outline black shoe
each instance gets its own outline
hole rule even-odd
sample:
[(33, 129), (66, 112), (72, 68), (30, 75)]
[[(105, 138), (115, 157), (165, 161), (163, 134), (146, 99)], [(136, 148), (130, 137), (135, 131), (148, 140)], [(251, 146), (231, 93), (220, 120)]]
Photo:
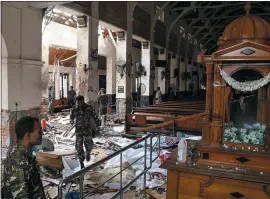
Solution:
[(86, 157), (86, 161), (89, 162), (90, 160), (90, 154), (87, 154)]
[(83, 161), (80, 161), (81, 169), (85, 168), (84, 163)]

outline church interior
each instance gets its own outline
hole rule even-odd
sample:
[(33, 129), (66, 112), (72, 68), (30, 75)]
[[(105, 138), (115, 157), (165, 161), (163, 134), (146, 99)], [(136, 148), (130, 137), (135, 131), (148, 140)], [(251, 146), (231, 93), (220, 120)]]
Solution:
[[(1, 162), (6, 159), (8, 148), (16, 143), (15, 124), (23, 116), (33, 116), (45, 121), (43, 134), (47, 141), (42, 143), (41, 150), (35, 154), (40, 170), (46, 197), (52, 199), (72, 198), (69, 194), (76, 194), (77, 198), (96, 199), (102, 198), (209, 199), (270, 199), (270, 23), (270, 2), (266, 1), (117, 1), (67, 1), (63, 2), (45, 1), (27, 1), (15, 2), (1, 1), (1, 8), (1, 149)], [(85, 168), (79, 169), (75, 147), (75, 127), (69, 123), (72, 107), (69, 103), (69, 92), (72, 87), (98, 115), (100, 108), (99, 92), (103, 90), (108, 100), (106, 104), (106, 116), (100, 127), (91, 120), (95, 134), (94, 141), (94, 150), (91, 154), (91, 163), (87, 163)], [(1, 182), (4, 167), (1, 163)]]

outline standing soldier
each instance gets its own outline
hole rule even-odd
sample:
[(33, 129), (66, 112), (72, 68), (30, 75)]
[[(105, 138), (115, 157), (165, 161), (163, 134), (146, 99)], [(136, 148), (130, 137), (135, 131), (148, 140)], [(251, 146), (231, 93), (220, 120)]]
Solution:
[(34, 145), (38, 145), (42, 143), (42, 133), (39, 121), (40, 119), (29, 116), (24, 116), (17, 121), (15, 129), (17, 140), (16, 145), (10, 148), (8, 152), (6, 160), (4, 162), (3, 183), (4, 185), (2, 189), (2, 198), (9, 199), (46, 199), (42, 183), (37, 165), (36, 157), (30, 152)]
[(105, 123), (107, 111), (108, 100), (108, 96), (105, 93), (104, 89), (101, 89), (98, 96), (98, 103), (99, 113), (99, 117), (101, 117), (102, 121), (102, 127)]
[[(81, 168), (84, 168), (84, 160), (89, 161), (90, 159), (90, 154), (94, 146), (94, 144), (92, 138), (92, 129), (90, 121), (91, 117), (93, 117), (96, 123), (97, 128), (100, 124), (100, 122), (92, 107), (84, 102), (84, 97), (80, 95), (76, 97), (77, 105), (71, 112), (70, 121), (70, 122), (73, 126), (74, 122), (74, 119), (76, 119), (75, 128), (76, 140), (75, 147), (77, 151), (81, 166)], [(86, 156), (85, 158), (85, 153), (83, 148), (83, 144), (84, 144), (86, 151)]]

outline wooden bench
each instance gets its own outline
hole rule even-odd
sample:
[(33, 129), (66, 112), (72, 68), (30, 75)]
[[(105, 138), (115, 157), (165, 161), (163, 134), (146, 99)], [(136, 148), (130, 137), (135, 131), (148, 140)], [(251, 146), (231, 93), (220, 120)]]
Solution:
[[(127, 132), (137, 129), (138, 130), (141, 128), (149, 127), (154, 124), (158, 124), (170, 121), (180, 117), (184, 117), (188, 116), (197, 115), (205, 112), (205, 101), (176, 101), (172, 102), (167, 102), (159, 104), (146, 107), (137, 108), (130, 114), (126, 114), (126, 128)], [(171, 124), (165, 127), (171, 129), (177, 128), (177, 130), (181, 130), (197, 132), (201, 132), (202, 128), (202, 123), (203, 115), (196, 117), (191, 117), (191, 119), (175, 122)]]
[(68, 108), (68, 100), (65, 98), (61, 98), (63, 99), (57, 99), (53, 100), (53, 104), (55, 112), (62, 111), (60, 110), (64, 109)]

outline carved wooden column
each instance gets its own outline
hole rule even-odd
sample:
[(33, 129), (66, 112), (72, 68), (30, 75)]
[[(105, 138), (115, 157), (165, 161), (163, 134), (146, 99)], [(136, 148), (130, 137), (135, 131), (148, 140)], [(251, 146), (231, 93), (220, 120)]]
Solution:
[(267, 113), (267, 124), (270, 124), (270, 83), (268, 83), (267, 92), (267, 102), (268, 106), (266, 111)]
[[(213, 111), (211, 127), (211, 131), (210, 135), (211, 145), (214, 146), (220, 146), (221, 141), (221, 137), (223, 129), (223, 120), (221, 115), (223, 103), (223, 101), (224, 87), (220, 86), (214, 86), (213, 89), (214, 96), (213, 101)], [(220, 71), (217, 65), (215, 63), (214, 70), (214, 82), (218, 84), (222, 85), (223, 81), (221, 75), (220, 76)]]
[(205, 112), (206, 114), (203, 121), (202, 136), (202, 144), (205, 145), (209, 145), (210, 143), (210, 127), (212, 111), (212, 101), (213, 83), (213, 64), (212, 62), (210, 63), (206, 63), (206, 102)]

